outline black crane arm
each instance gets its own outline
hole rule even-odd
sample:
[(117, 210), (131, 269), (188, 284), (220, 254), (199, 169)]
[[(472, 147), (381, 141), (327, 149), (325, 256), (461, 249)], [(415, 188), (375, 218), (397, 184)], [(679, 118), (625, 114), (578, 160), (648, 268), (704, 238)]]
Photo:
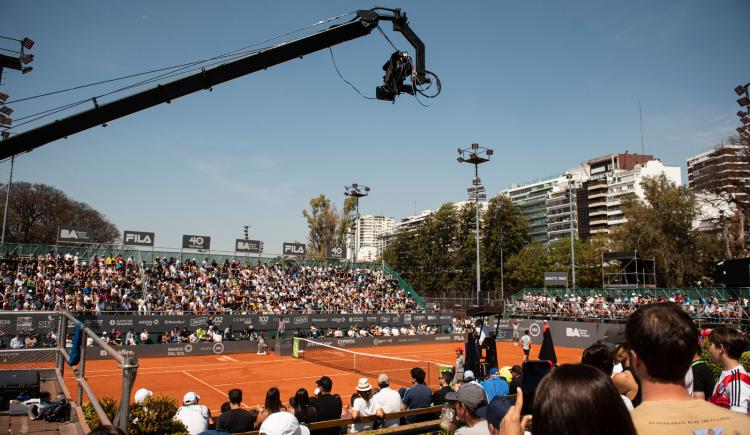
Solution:
[[(399, 9), (374, 8), (370, 10), (359, 10), (355, 18), (347, 23), (336, 25), (312, 35), (276, 46), (253, 55), (218, 66), (120, 99), (101, 105), (94, 103), (96, 107), (10, 137), (0, 143), (0, 160), (26, 152), (54, 141), (102, 124), (181, 97), (262, 70), (371, 33), (380, 21), (392, 21), (395, 31), (401, 32), (416, 50), (417, 63), (414, 73), (419, 84), (428, 82), (424, 67), (424, 45), (409, 27), (406, 17)], [(392, 101), (395, 93), (391, 92), (385, 99)], [(402, 82), (407, 77), (395, 77)], [(381, 14), (381, 9), (389, 14)]]

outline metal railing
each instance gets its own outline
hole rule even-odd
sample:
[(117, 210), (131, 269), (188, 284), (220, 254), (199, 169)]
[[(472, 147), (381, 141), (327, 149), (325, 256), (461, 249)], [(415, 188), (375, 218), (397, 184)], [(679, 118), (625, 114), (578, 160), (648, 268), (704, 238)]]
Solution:
[[(71, 366), (77, 386), (76, 404), (80, 407), (83, 403), (83, 396), (86, 395), (102, 425), (114, 425), (126, 432), (129, 420), (129, 411), (130, 397), (139, 364), (137, 358), (124, 356), (100, 338), (90, 329), (76, 319), (71, 313), (51, 311), (37, 311), (33, 314), (39, 314), (53, 316), (58, 319), (56, 329), (58, 338), (56, 347), (50, 348), (14, 349), (12, 353), (37, 352), (45, 351), (54, 352), (55, 364), (55, 371), (60, 382), (64, 383), (65, 366), (69, 364), (71, 354), (65, 349), (68, 335), (68, 321), (78, 324), (82, 335), (79, 345), (80, 358), (76, 367)], [(109, 419), (88, 382), (85, 378), (86, 364), (87, 338), (91, 338), (96, 345), (110, 357), (118, 361), (118, 367), (123, 369), (123, 376), (120, 406), (113, 422)], [(29, 315), (29, 312), (16, 312), (3, 313), (7, 315)]]
[(750, 288), (698, 288), (684, 287), (682, 288), (577, 288), (573, 289), (567, 288), (525, 288), (513, 295), (512, 301), (518, 300), (525, 296), (544, 296), (565, 298), (573, 296), (588, 297), (603, 297), (624, 298), (633, 296), (653, 298), (671, 298), (677, 294), (694, 299), (707, 299), (716, 298), (721, 301), (732, 298), (750, 298)]

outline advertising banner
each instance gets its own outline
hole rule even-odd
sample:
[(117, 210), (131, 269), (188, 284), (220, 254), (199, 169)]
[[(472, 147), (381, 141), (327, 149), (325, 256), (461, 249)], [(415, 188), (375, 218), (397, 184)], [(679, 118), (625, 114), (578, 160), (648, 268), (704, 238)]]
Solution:
[(60, 227), (58, 233), (58, 242), (81, 243), (91, 243), (93, 239), (92, 238), (92, 230), (89, 228), (87, 228)]
[(346, 254), (346, 250), (342, 247), (329, 247), (327, 250), (326, 255), (327, 257), (332, 258), (340, 259), (345, 258)]
[(133, 246), (138, 246), (153, 247), (155, 239), (155, 233), (151, 232), (147, 232), (131, 231), (127, 230), (124, 231), (123, 242), (124, 245)]
[(304, 256), (306, 253), (306, 246), (300, 243), (296, 243), (284, 242), (282, 251), (283, 255), (298, 256)]
[(565, 272), (544, 272), (544, 287), (554, 287), (556, 286), (561, 287), (568, 287), (568, 274)]
[(187, 235), (183, 235), (182, 244), (182, 249), (187, 249), (210, 250), (210, 237), (208, 236)]
[(239, 252), (248, 253), (254, 253), (256, 254), (261, 253), (262, 242), (257, 240), (236, 239), (235, 247), (235, 251)]

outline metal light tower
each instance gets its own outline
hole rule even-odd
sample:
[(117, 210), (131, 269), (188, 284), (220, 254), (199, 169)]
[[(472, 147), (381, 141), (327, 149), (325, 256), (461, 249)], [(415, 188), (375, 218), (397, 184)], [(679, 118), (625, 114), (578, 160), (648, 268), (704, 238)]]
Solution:
[(467, 163), (475, 165), (475, 177), (472, 183), (474, 185), (467, 189), (471, 199), (475, 200), (476, 212), (476, 302), (478, 307), (480, 304), (481, 282), (480, 255), (480, 233), (479, 222), (480, 218), (479, 207), (479, 201), (486, 199), (485, 187), (481, 185), (481, 181), (478, 176), (478, 166), (483, 163), (488, 162), (493, 154), (493, 150), (488, 148), (482, 147), (475, 143), (470, 146), (472, 147), (466, 149), (458, 148), (459, 157), (456, 159), (460, 163)]
[(575, 253), (574, 242), (576, 230), (576, 220), (574, 219), (573, 200), (573, 193), (575, 185), (575, 181), (573, 178), (573, 174), (567, 174), (569, 195), (570, 228), (570, 242), (571, 262), (572, 284), (572, 289), (576, 288), (575, 261)]
[(345, 196), (348, 196), (356, 198), (356, 226), (352, 226), (355, 231), (354, 236), (352, 241), (354, 246), (353, 248), (352, 261), (354, 261), (358, 254), (359, 249), (358, 242), (359, 238), (360, 224), (359, 203), (359, 199), (363, 197), (368, 196), (371, 189), (367, 186), (361, 185), (354, 183), (350, 186), (345, 186)]

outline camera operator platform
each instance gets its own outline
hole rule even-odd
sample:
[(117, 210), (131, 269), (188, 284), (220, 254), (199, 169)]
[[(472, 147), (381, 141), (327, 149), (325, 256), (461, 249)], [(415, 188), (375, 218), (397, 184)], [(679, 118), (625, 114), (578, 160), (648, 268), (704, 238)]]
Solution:
[[(466, 369), (475, 371), (481, 377), (485, 377), (491, 368), (497, 368), (498, 362), (496, 344), (496, 340), (500, 333), (500, 320), (504, 313), (503, 306), (482, 306), (469, 308), (465, 314), (469, 317), (479, 318), (475, 323), (475, 329), (467, 336), (466, 349)], [(497, 319), (493, 328), (491, 324), (493, 318)]]

